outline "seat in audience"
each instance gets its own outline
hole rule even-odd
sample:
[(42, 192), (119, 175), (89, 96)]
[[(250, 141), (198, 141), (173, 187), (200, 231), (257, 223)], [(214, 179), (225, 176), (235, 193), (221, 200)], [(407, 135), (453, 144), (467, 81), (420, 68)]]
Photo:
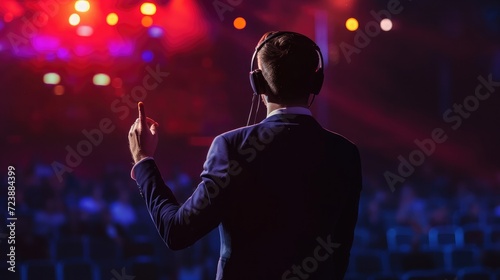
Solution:
[(55, 251), (54, 253), (56, 260), (81, 259), (88, 259), (88, 237), (84, 236), (79, 237), (64, 237), (55, 241)]
[(364, 275), (357, 274), (353, 272), (347, 272), (343, 280), (366, 280), (366, 276)]
[(487, 268), (496, 269), (500, 268), (500, 247), (497, 247), (493, 248), (487, 248), (483, 249), (481, 253), (480, 260), (482, 266)]
[(445, 255), (445, 265), (447, 269), (455, 270), (460, 268), (476, 266), (480, 264), (480, 251), (478, 247), (474, 245), (463, 247), (449, 247), (444, 249)]
[(401, 276), (400, 280), (437, 280), (437, 276), (438, 277), (436, 272), (432, 270), (412, 270), (414, 271), (410, 271), (404, 272)]
[(89, 239), (89, 258), (92, 260), (113, 260), (118, 259), (121, 255), (121, 249), (119, 245), (115, 241), (108, 238), (102, 237), (93, 237)]
[(457, 226), (437, 226), (430, 229), (428, 233), (429, 245), (430, 248), (442, 248), (448, 246), (454, 246), (456, 247), (463, 246), (464, 242), (464, 233), (462, 228)]
[(125, 274), (122, 273), (122, 268), (126, 269), (125, 266), (126, 266), (126, 262), (122, 260), (117, 260), (103, 259), (96, 262), (97, 267), (99, 276), (101, 280), (114, 280), (119, 280), (118, 275), (122, 278), (121, 275), (127, 275), (127, 270), (124, 271)]
[(486, 239), (487, 235), (485, 230), (485, 226), (478, 224), (469, 224), (462, 226), (462, 227), (464, 235), (464, 245), (475, 245), (479, 247), (483, 247), (486, 243)]
[(494, 226), (490, 226), (487, 231), (488, 232), (487, 245), (487, 246), (491, 246), (500, 247), (500, 226), (496, 225), (492, 225)]
[(371, 276), (367, 276), (369, 277), (365, 279), (368, 280), (400, 280), (400, 276), (399, 273), (383, 273), (381, 274), (373, 275)]
[(126, 259), (131, 258), (142, 256), (148, 256), (152, 257), (156, 254), (155, 249), (155, 245), (153, 241), (149, 237), (145, 236), (139, 236), (125, 243), (123, 250), (123, 255)]
[(353, 247), (356, 247), (365, 248), (370, 245), (370, 233), (366, 228), (360, 227), (355, 229), (354, 236)]
[(159, 264), (153, 258), (146, 256), (140, 256), (130, 260), (130, 275), (135, 277), (137, 279), (153, 279), (151, 280), (159, 279), (162, 271)]
[(57, 274), (56, 262), (45, 260), (33, 260), (31, 261), (27, 261), (20, 265), (20, 279), (25, 280), (55, 280), (60, 279)]
[(351, 253), (351, 265), (353, 266), (354, 272), (359, 274), (366, 275), (370, 275), (383, 273), (388, 272), (389, 268), (389, 260), (387, 252), (382, 250), (370, 249), (372, 250), (356, 250)]
[(494, 273), (494, 272), (487, 268), (479, 266), (474, 266), (476, 267), (468, 267), (462, 268), (457, 271), (457, 280), (496, 280)]
[(389, 257), (390, 267), (391, 271), (395, 271), (430, 270), (440, 269), (444, 268), (445, 261), (444, 260), (444, 252), (440, 250), (425, 249), (425, 250), (411, 252), (401, 251), (394, 251), (389, 253)]
[(67, 261), (62, 261), (57, 264), (58, 273), (64, 280), (68, 279), (75, 280), (86, 280), (99, 279), (99, 273), (97, 265), (90, 261), (82, 260), (69, 260)]
[(447, 270), (445, 269), (434, 269), (432, 270), (415, 270), (404, 272), (403, 273), (400, 279), (401, 280), (454, 280), (456, 277), (456, 272)]
[(405, 227), (393, 227), (388, 229), (386, 234), (387, 236), (387, 245), (389, 250), (399, 251), (410, 250), (411, 248), (412, 241), (414, 237), (414, 233), (411, 228)]

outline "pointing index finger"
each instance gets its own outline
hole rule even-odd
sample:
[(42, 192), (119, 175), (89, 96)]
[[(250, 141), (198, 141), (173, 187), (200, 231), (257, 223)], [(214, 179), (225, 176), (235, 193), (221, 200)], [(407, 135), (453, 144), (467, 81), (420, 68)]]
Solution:
[(138, 107), (139, 119), (141, 123), (141, 124), (146, 125), (146, 117), (144, 103), (142, 102), (138, 102)]

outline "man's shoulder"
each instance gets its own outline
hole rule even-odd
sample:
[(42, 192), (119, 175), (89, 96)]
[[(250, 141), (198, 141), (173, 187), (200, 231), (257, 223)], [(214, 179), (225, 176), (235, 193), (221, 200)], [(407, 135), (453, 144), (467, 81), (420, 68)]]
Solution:
[(325, 133), (327, 134), (329, 138), (333, 139), (340, 142), (345, 145), (357, 149), (357, 145), (354, 141), (342, 134), (334, 131), (329, 130), (324, 128)]
[(223, 132), (216, 136), (217, 137), (229, 139), (235, 137), (236, 137), (239, 135), (243, 135), (249, 133), (254, 130), (259, 129), (257, 128), (263, 124), (261, 123), (257, 123), (252, 125), (239, 127)]

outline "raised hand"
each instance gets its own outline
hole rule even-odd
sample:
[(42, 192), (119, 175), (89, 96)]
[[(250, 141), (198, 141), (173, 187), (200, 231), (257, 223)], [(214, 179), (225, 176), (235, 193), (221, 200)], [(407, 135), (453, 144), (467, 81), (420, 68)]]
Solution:
[(144, 104), (143, 102), (138, 102), (138, 117), (131, 127), (128, 136), (130, 152), (135, 163), (147, 157), (153, 157), (156, 150), (157, 145), (158, 141), (158, 123), (152, 119), (147, 117), (146, 116)]

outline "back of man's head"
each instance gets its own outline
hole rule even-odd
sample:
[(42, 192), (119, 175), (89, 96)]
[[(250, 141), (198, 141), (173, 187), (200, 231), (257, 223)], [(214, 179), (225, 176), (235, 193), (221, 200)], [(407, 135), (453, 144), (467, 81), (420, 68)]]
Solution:
[[(267, 83), (267, 88), (266, 93), (270, 102), (291, 105), (300, 105), (307, 104), (314, 87), (316, 72), (319, 65), (319, 55), (314, 43), (311, 39), (303, 35), (296, 33), (286, 33), (285, 33), (269, 40), (262, 47), (257, 55), (259, 67), (262, 71), (263, 76)], [(266, 32), (258, 43), (260, 43), (276, 32)]]

